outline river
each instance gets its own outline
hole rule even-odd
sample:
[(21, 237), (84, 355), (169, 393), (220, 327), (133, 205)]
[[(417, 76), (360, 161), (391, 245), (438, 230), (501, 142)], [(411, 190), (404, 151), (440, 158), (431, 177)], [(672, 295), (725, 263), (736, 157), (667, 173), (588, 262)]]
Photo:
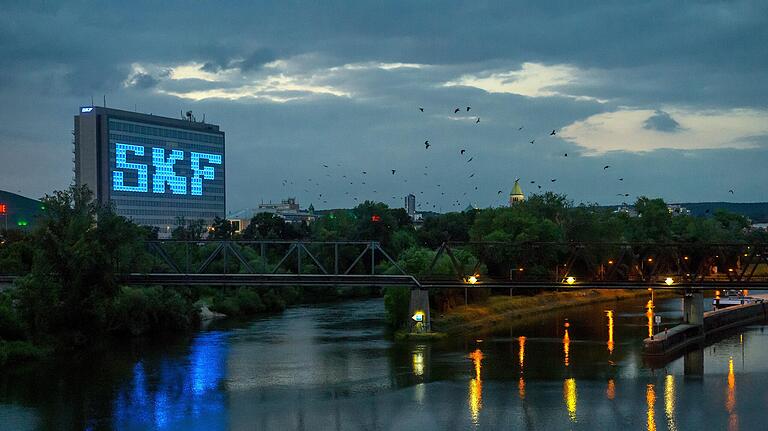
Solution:
[[(512, 429), (545, 430), (573, 429), (682, 430), (707, 429), (750, 430), (767, 428), (764, 408), (768, 405), (768, 336), (763, 325), (748, 326), (728, 335), (689, 357), (650, 366), (641, 357), (641, 340), (648, 335), (655, 314), (662, 317), (662, 328), (681, 320), (681, 299), (657, 300), (649, 312), (648, 298), (583, 307), (547, 316), (538, 322), (501, 328), (487, 334), (453, 338), (439, 343), (394, 343), (385, 337), (383, 301), (379, 299), (326, 305), (293, 307), (280, 314), (246, 322), (218, 322), (192, 336), (149, 342), (138, 340), (115, 346), (98, 355), (87, 355), (5, 371), (0, 378), (0, 430), (148, 430), (397, 430)], [(685, 360), (699, 365), (686, 375)]]

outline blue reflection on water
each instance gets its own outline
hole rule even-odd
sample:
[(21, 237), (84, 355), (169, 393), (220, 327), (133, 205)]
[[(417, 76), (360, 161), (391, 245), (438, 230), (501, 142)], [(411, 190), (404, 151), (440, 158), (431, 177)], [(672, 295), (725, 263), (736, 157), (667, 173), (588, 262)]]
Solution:
[(225, 375), (228, 346), (225, 333), (219, 332), (206, 332), (196, 337), (192, 343), (189, 355), (185, 357), (162, 358), (158, 363), (139, 362), (134, 366), (132, 381), (118, 391), (114, 405), (113, 425), (115, 429), (126, 430), (152, 429), (159, 430), (223, 430), (228, 428), (225, 406), (225, 394), (219, 387)]

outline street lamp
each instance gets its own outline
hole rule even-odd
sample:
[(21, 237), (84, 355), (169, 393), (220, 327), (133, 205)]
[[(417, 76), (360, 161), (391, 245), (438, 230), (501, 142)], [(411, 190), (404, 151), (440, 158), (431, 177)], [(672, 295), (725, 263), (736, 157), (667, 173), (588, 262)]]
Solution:
[(671, 286), (674, 282), (673, 278), (669, 277), (668, 276), (665, 280), (665, 284), (669, 286)]
[(572, 276), (570, 276), (566, 278), (566, 283), (569, 285), (573, 285), (575, 282), (575, 278)]

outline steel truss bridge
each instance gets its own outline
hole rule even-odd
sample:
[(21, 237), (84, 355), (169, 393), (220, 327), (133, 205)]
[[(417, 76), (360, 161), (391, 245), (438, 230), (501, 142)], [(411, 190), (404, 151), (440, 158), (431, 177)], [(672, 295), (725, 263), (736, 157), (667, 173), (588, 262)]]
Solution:
[(497, 242), (445, 242), (432, 252), (426, 269), (411, 273), (401, 267), (377, 241), (260, 241), (216, 240), (194, 241), (158, 240), (145, 243), (154, 259), (150, 270), (139, 271), (123, 268), (118, 270), (126, 284), (246, 286), (408, 286), (419, 289), (436, 288), (483, 288), (533, 290), (572, 289), (645, 289), (649, 288), (694, 290), (737, 289), (768, 289), (768, 243), (737, 244), (733, 243), (661, 243), (541, 242), (519, 243)]

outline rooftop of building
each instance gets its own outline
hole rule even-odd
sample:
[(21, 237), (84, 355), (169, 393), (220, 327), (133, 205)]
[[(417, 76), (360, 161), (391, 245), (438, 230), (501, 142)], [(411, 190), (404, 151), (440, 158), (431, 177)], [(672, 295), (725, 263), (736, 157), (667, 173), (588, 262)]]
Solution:
[(123, 118), (123, 119), (155, 124), (163, 126), (198, 130), (202, 132), (215, 133), (223, 135), (225, 132), (220, 131), (218, 125), (206, 122), (204, 118), (200, 121), (197, 120), (191, 111), (187, 111), (188, 117), (181, 111), (179, 118), (168, 117), (157, 115), (150, 113), (149, 114), (113, 108), (94, 106), (82, 106), (79, 110), (79, 116), (103, 115)]

